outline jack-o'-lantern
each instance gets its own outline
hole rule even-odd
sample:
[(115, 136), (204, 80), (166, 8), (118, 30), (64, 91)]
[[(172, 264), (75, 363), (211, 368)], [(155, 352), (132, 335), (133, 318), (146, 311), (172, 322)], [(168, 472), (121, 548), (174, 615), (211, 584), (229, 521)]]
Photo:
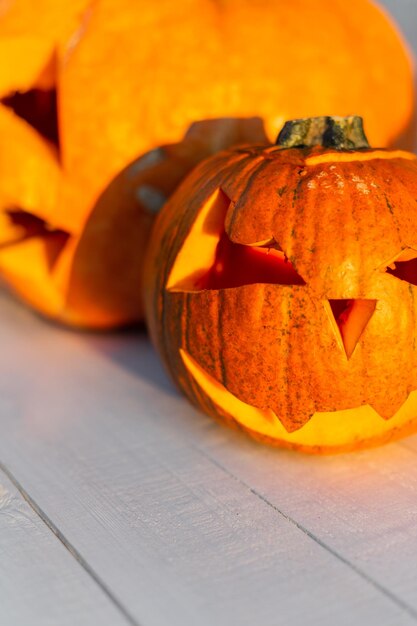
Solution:
[[(270, 138), (285, 118), (336, 110), (343, 114), (355, 110), (366, 117), (371, 139), (379, 146), (408, 141), (413, 109), (413, 82), (410, 60), (398, 33), (382, 11), (367, 0), (321, 0), (315, 3), (306, 0), (284, 3), (274, 0), (213, 2), (209, 0), (193, 0), (146, 2), (142, 0), (76, 0), (72, 3), (43, 0), (41, 5), (23, 0), (11, 0), (0, 15), (0, 38), (4, 33), (10, 48), (19, 50), (13, 72), (0, 66), (0, 96), (6, 106), (0, 107), (0, 125), (4, 138), (0, 150), (0, 271), (5, 281), (29, 303), (49, 316), (77, 325), (103, 327), (132, 322), (141, 317), (142, 307), (138, 293), (144, 246), (151, 220), (143, 199), (151, 197), (143, 168), (137, 181), (131, 175), (138, 167), (127, 168), (132, 161), (163, 145), (181, 142), (188, 127), (200, 119), (261, 117)], [(174, 188), (156, 176), (157, 170), (170, 181), (168, 162), (155, 169), (151, 159), (141, 163), (151, 163), (152, 205)], [(230, 146), (213, 138), (210, 145), (222, 148)], [(198, 156), (194, 153), (184, 161), (194, 163)]]
[(91, 325), (106, 327), (134, 322), (141, 319), (143, 309), (141, 283), (144, 255), (154, 220), (161, 207), (187, 173), (203, 159), (215, 153), (223, 147), (266, 139), (262, 122), (259, 118), (247, 119), (222, 119), (197, 122), (190, 127), (182, 141), (178, 143), (159, 147), (136, 160), (119, 174), (100, 197), (90, 215), (73, 251), (66, 300), (66, 311), (83, 315), (83, 324), (88, 319)]
[(310, 451), (331, 452), (381, 443), (417, 430), (417, 157), (409, 152), (369, 149), (360, 118), (315, 118), (286, 123), (276, 145), (247, 146), (220, 153), (200, 164), (168, 201), (155, 223), (145, 270), (147, 316), (152, 338), (174, 379), (191, 401), (208, 413), (239, 425), (255, 436), (269, 442)]

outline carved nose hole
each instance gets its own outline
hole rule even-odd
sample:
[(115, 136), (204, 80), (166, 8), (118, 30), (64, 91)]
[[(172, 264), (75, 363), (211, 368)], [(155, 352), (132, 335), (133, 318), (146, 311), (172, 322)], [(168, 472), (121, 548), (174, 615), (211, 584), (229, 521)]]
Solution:
[(377, 301), (372, 299), (329, 299), (329, 303), (333, 320), (335, 323), (335, 331), (344, 348), (347, 358), (350, 359), (357, 344), (375, 310)]

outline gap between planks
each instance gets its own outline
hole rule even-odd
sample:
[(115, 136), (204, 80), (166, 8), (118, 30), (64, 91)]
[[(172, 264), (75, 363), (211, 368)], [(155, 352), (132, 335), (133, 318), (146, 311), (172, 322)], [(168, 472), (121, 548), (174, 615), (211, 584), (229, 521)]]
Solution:
[[(399, 608), (405, 612), (417, 623), (417, 612), (409, 605), (396, 596), (387, 588), (376, 581), (327, 544), (301, 524), (281, 510), (261, 493), (237, 476), (221, 463), (199, 447), (192, 444), (191, 448), (224, 473), (230, 478), (238, 483), (254, 496), (272, 509), (279, 515), (327, 552), (334, 558), (344, 564), (363, 580), (370, 585)], [(130, 626), (142, 626), (127, 610), (104, 582), (48, 516), (32, 498), (13, 474), (1, 461), (0, 468), (35, 513), (77, 561), (124, 617)]]
[(403, 610), (412, 618), (417, 622), (417, 612), (414, 608), (403, 601), (394, 594), (387, 588), (376, 581), (347, 559), (294, 519), (290, 516), (286, 514), (259, 492), (234, 474), (226, 467), (202, 449), (195, 446), (191, 446), (194, 450), (202, 455), (210, 462), (234, 480), (275, 511), (288, 522), (293, 525), (335, 558), (349, 568), (388, 599), (392, 601), (395, 605)]
[(63, 545), (79, 564), (93, 580), (124, 617), (130, 626), (142, 626), (129, 612), (101, 579), (89, 564), (85, 560), (77, 550), (67, 539), (48, 516), (31, 497), (21, 484), (7, 467), (0, 461), (0, 471), (3, 472), (34, 512)]

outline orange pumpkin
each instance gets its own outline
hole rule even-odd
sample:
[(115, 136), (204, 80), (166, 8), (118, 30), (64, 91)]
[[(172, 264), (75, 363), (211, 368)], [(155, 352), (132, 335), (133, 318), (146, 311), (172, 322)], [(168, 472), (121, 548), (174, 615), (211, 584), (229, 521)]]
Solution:
[[(398, 33), (385, 15), (368, 0), (333, 0), (281, 2), (274, 0), (213, 2), (209, 0), (160, 0), (154, 3), (141, 0), (81, 0), (59, 3), (43, 0), (41, 8), (26, 0), (12, 0), (1, 16), (0, 34), (6, 34), (11, 49), (20, 49), (12, 75), (5, 66), (0, 69), (0, 95), (9, 108), (0, 107), (0, 126), (6, 138), (0, 151), (0, 270), (6, 282), (28, 302), (46, 315), (75, 325), (104, 327), (132, 322), (143, 315), (138, 288), (144, 248), (135, 241), (145, 242), (151, 221), (139, 188), (149, 173), (154, 191), (169, 194), (180, 179), (167, 174), (169, 164), (141, 173), (137, 181), (126, 168), (135, 159), (160, 146), (180, 143), (192, 122), (223, 117), (261, 117), (270, 137), (286, 117), (336, 110), (346, 114), (354, 110), (366, 116), (371, 139), (380, 146), (410, 140), (407, 131), (412, 121), (413, 93), (411, 63)], [(184, 175), (184, 162), (193, 163), (217, 149), (231, 145), (213, 136), (210, 147), (183, 159), (179, 168)], [(10, 107), (46, 135), (47, 140), (11, 111)], [(57, 121), (53, 119), (55, 91), (57, 100)], [(116, 239), (114, 227), (116, 221), (120, 236)], [(177, 146), (182, 156), (187, 148)], [(391, 110), (388, 124), (385, 110)]]
[(155, 224), (145, 271), (147, 315), (152, 338), (174, 379), (190, 400), (212, 416), (219, 416), (242, 427), (256, 437), (273, 443), (314, 452), (339, 451), (381, 443), (417, 430), (417, 359), (416, 340), (417, 282), (417, 157), (409, 152), (369, 149), (360, 118), (356, 118), (312, 118), (286, 124), (276, 145), (249, 146), (222, 152), (199, 165), (166, 204)]
[(203, 159), (217, 152), (219, 148), (249, 142), (266, 140), (261, 119), (248, 119), (224, 119), (199, 122), (192, 125), (181, 142), (161, 147), (147, 153), (126, 168), (116, 177), (99, 198), (74, 249), (67, 290), (66, 313), (76, 311), (78, 316), (82, 315), (82, 323), (104, 327), (132, 323), (141, 319), (143, 309), (141, 283), (144, 255), (155, 216), (163, 204), (187, 173)]

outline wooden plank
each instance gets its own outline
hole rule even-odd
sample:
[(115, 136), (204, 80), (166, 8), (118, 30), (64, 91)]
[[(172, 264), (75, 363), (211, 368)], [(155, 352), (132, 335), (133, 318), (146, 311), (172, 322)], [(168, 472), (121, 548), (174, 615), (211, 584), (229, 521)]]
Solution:
[[(238, 443), (233, 435), (211, 431), (211, 445), (204, 441), (204, 449), (211, 458), (232, 475), (237, 475), (244, 484), (249, 484), (259, 496), (287, 517), (294, 520), (336, 555), (345, 560), (357, 571), (373, 580), (380, 588), (400, 599), (414, 616), (417, 612), (417, 531), (415, 521), (417, 517), (417, 438), (413, 437), (401, 444), (393, 444), (377, 449), (353, 454), (328, 457), (315, 457), (270, 449), (261, 450), (257, 445), (240, 437)], [(415, 451), (408, 450), (411, 445)]]
[(121, 626), (130, 623), (89, 575), (39, 517), (4, 473), (0, 469), (0, 623), (5, 626), (72, 626), (77, 625), (94, 626), (98, 625)]
[[(352, 490), (347, 460), (314, 459), (273, 451), (256, 445), (200, 415), (173, 391), (145, 337), (133, 335), (117, 336), (79, 335), (48, 325), (5, 299), (1, 304), (0, 403), (1, 426), (0, 459), (41, 510), (59, 530), (63, 541), (92, 571), (140, 626), (196, 626), (317, 624), (402, 626), (416, 623), (415, 603), (401, 587), (394, 593), (373, 575), (375, 551), (383, 567), (383, 552), (389, 545), (382, 518), (376, 535), (367, 520), (369, 503)], [(351, 462), (353, 478), (370, 480), (386, 508), (393, 504), (382, 496), (387, 477), (374, 472), (373, 455)], [(272, 483), (281, 504), (299, 505), (293, 517), (268, 500), (265, 494)], [(402, 575), (413, 570), (413, 541), (407, 554), (401, 553), (402, 562), (393, 562)], [(397, 508), (398, 529), (411, 530), (410, 506), (405, 515)], [(364, 550), (372, 537), (374, 549), (359, 565), (348, 557)], [(335, 484), (342, 473), (346, 492), (332, 499)], [(409, 453), (399, 446), (393, 448), (404, 463)], [(354, 542), (356, 552), (352, 553), (348, 542)], [(331, 522), (340, 517), (339, 528)], [(408, 580), (410, 592), (415, 582)]]
[[(417, 517), (417, 435), (397, 444), (366, 452), (334, 457), (319, 458), (297, 455), (284, 451), (264, 450), (241, 436), (212, 429), (210, 433), (211, 444), (206, 437), (202, 447), (209, 457), (230, 474), (238, 476), (242, 483), (247, 484), (270, 505), (311, 533), (315, 538), (362, 574), (369, 577), (383, 589), (401, 599), (414, 616), (417, 610), (417, 530), (415, 521)], [(392, 15), (406, 38), (413, 53), (417, 56), (417, 14), (415, 0), (379, 0), (380, 4)]]

